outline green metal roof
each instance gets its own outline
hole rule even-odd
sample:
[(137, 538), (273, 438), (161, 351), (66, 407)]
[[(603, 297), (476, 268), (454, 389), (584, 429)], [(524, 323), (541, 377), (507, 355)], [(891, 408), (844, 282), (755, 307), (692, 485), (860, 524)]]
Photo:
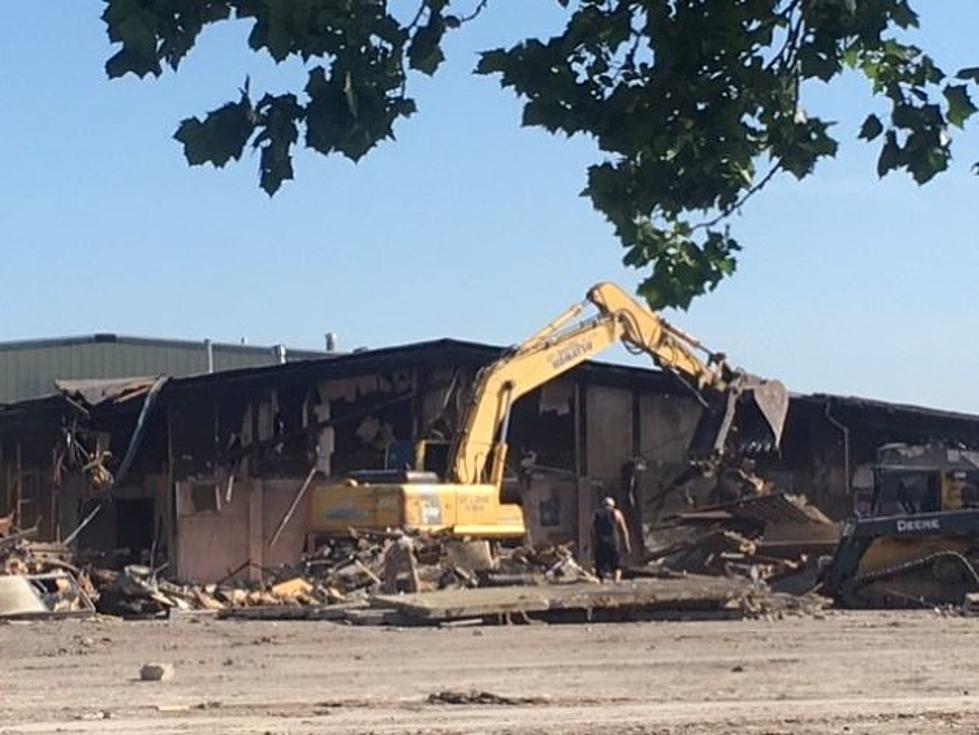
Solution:
[[(8, 403), (50, 394), (54, 391), (54, 381), (61, 379), (86, 379), (165, 375), (177, 377), (208, 373), (207, 343), (203, 341), (175, 340), (126, 336), (111, 334), (94, 334), (74, 337), (0, 342), (0, 403)], [(276, 347), (233, 344), (211, 342), (215, 371), (275, 365), (280, 361)], [(326, 357), (329, 353), (285, 348), (286, 361), (294, 361)]]

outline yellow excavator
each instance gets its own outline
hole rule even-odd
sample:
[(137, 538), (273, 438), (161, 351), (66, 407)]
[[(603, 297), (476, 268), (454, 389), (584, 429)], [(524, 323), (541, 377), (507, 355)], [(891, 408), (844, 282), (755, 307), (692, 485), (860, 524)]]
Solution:
[[(599, 283), (589, 290), (586, 300), (571, 307), (524, 342), (513, 347), (478, 373), (458, 432), (450, 448), (445, 480), (424, 470), (424, 443), (416, 453), (416, 470), (381, 470), (353, 472), (343, 482), (316, 487), (311, 505), (311, 532), (320, 535), (348, 535), (352, 529), (379, 530), (398, 528), (491, 539), (522, 538), (526, 531), (521, 506), (500, 501), (507, 456), (507, 432), (512, 406), (522, 396), (622, 341), (629, 351), (647, 353), (658, 366), (678, 376), (699, 396), (704, 408), (690, 447), (691, 461), (708, 472), (737, 444), (737, 449), (771, 447), (779, 444), (788, 406), (788, 393), (779, 381), (762, 380), (730, 367), (723, 354), (708, 351), (700, 342), (665, 321), (613, 283)], [(594, 316), (575, 322), (590, 304), (598, 311)]]

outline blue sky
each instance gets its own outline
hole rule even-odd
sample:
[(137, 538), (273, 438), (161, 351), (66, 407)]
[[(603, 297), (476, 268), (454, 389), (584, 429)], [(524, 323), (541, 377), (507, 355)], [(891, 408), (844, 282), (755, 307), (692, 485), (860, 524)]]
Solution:
[[(296, 178), (271, 201), (258, 189), (255, 159), (221, 170), (187, 167), (172, 134), (179, 120), (232, 99), (247, 73), (255, 90), (281, 91), (304, 81), (299, 65), (277, 66), (243, 47), (246, 24), (225, 24), (208, 32), (175, 76), (107, 81), (102, 64), (111, 52), (101, 21), (99, 0), (47, 1), (6, 6), (0, 53), (0, 131), (5, 142), (0, 181), (0, 340), (109, 331), (131, 334), (320, 347), (326, 330), (338, 332), (342, 348), (375, 347), (446, 336), (506, 344), (520, 339), (582, 296), (592, 282), (609, 279), (634, 287), (640, 275), (621, 266), (621, 251), (607, 224), (578, 193), (597, 152), (587, 139), (566, 140), (519, 127), (520, 104), (493, 79), (471, 76), (477, 51), (560, 25), (562, 14), (549, 0), (496, 0), (477, 22), (451, 37), (447, 63), (434, 80), (413, 79), (420, 114), (397, 127), (398, 142), (383, 145), (358, 165), (300, 152)], [(746, 246), (737, 276), (672, 320), (755, 373), (783, 379), (793, 390), (844, 393), (978, 412), (979, 248), (974, 247), (979, 181), (967, 169), (979, 156), (979, 136), (960, 136), (954, 170), (922, 189), (900, 174), (879, 182), (874, 172), (875, 150), (855, 140), (870, 101), (865, 81), (852, 78), (809, 90), (808, 110), (839, 121), (842, 153), (805, 184), (779, 178), (735, 219), (733, 232)], [(916, 1), (924, 26), (917, 37), (948, 70), (979, 63), (974, 43), (979, 13), (974, 0)]]

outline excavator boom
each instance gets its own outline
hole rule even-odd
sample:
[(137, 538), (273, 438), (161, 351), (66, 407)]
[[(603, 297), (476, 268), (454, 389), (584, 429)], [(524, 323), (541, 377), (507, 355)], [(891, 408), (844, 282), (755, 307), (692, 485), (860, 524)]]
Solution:
[(692, 456), (699, 459), (717, 459), (725, 452), (733, 431), (737, 431), (737, 447), (742, 450), (757, 450), (777, 447), (780, 442), (788, 409), (788, 392), (780, 381), (760, 378), (729, 366), (723, 353), (710, 352), (701, 342), (650, 311), (615, 284), (601, 283), (589, 290), (588, 299), (604, 314), (617, 314), (624, 323), (623, 341), (631, 351), (647, 353), (659, 367), (674, 374), (691, 387), (704, 403), (704, 411), (696, 428), (689, 450)]
[[(730, 368), (722, 354), (709, 352), (701, 343), (646, 308), (617, 285), (602, 282), (590, 289), (584, 303), (576, 304), (531, 337), (482, 370), (477, 376), (463, 424), (450, 453), (451, 481), (460, 483), (501, 482), (506, 452), (505, 436), (510, 410), (516, 399), (621, 341), (630, 351), (648, 354), (658, 366), (678, 376), (702, 399), (705, 408), (694, 435), (690, 451), (700, 459), (717, 458), (724, 453), (733, 431), (738, 430), (738, 445), (744, 448), (770, 447), (779, 443), (788, 406), (787, 390), (777, 381), (764, 380)], [(581, 314), (588, 302), (598, 310), (597, 316), (576, 324), (568, 324)]]

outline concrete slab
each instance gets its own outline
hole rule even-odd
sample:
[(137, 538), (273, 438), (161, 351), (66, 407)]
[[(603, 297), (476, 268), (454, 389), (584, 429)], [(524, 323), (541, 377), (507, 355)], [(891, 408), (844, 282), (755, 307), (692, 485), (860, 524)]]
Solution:
[(612, 584), (595, 584), (581, 583), (562, 585), (498, 587), (443, 591), (401, 595), (380, 595), (372, 597), (371, 606), (392, 609), (433, 622), (466, 618), (516, 615), (560, 611), (632, 610), (636, 611), (677, 610), (720, 610), (748, 593), (753, 586), (747, 580), (692, 575), (679, 579), (636, 580)]

